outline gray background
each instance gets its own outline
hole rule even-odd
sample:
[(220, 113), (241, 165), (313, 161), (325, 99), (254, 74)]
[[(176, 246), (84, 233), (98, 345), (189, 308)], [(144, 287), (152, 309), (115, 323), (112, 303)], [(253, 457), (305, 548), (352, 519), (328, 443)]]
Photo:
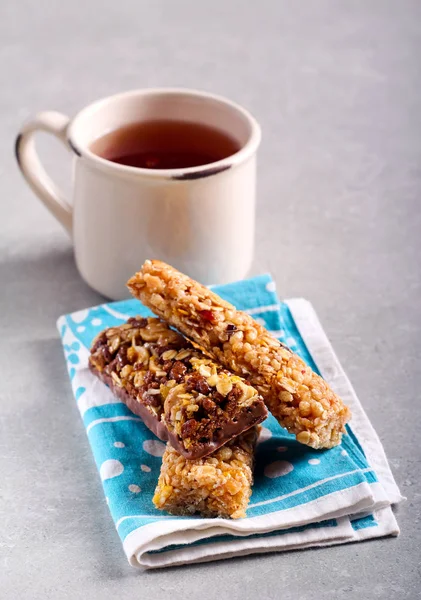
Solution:
[[(335, 598), (418, 598), (420, 594), (420, 424), (419, 373), (420, 369), (421, 99), (421, 4), (416, 1), (346, 1), (298, 2), (226, 0), (169, 2), (137, 0), (53, 2), (1, 2), (0, 23), (1, 90), (0, 95), (0, 297), (1, 406), (0, 411), (0, 598), (13, 599), (245, 598), (291, 598), (305, 600)], [(398, 511), (402, 537), (327, 549), (261, 556), (141, 574), (128, 566), (110, 519), (84, 431), (71, 393), (55, 325), (56, 316), (103, 300), (78, 278), (68, 237), (23, 183), (12, 158), (13, 139), (22, 121), (35, 111), (52, 108), (71, 114), (94, 99), (125, 89), (161, 85), (191, 86), (222, 93), (247, 106), (261, 122), (264, 134), (259, 165), (257, 244), (253, 273), (272, 271), (282, 297), (302, 295), (313, 302), (331, 340), (385, 446), (397, 480), (408, 500)], [(70, 159), (57, 142), (40, 140), (42, 154), (59, 181), (69, 189)]]

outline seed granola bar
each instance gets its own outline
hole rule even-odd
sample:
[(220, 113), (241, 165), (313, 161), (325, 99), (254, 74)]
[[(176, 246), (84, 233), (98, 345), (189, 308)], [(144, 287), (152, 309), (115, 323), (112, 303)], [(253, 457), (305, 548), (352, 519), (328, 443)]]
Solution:
[(160, 438), (171, 443), (178, 452), (190, 459), (206, 456), (240, 433), (264, 420), (267, 415), (266, 406), (256, 390), (241, 378), (229, 372), (196, 349), (182, 336), (159, 319), (137, 317), (120, 326), (106, 329), (94, 340), (89, 361), (91, 371), (109, 386), (116, 395), (136, 414), (140, 415), (147, 426)]
[(211, 455), (201, 459), (187, 460), (168, 444), (163, 459), (160, 475), (153, 499), (153, 502), (158, 509), (163, 510), (175, 515), (192, 515), (196, 514), (205, 517), (221, 517), (234, 519), (244, 517), (251, 493), (251, 488), (253, 481), (254, 451), (260, 427), (253, 427), (217, 450)]
[(141, 270), (129, 280), (128, 286), (133, 295), (189, 338), (206, 350), (218, 361), (232, 372), (247, 378), (263, 397), (269, 409), (283, 427), (295, 434), (298, 441), (314, 448), (330, 448), (340, 443), (341, 435), (350, 416), (349, 409), (322, 378), (318, 375), (287, 347), (272, 336), (248, 314), (236, 310), (234, 306), (225, 301), (205, 287), (165, 263), (158, 261), (146, 261)]

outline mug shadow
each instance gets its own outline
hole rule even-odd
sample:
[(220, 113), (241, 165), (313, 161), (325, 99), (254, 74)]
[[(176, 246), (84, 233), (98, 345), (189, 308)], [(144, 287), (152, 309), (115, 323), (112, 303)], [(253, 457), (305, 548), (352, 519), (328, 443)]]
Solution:
[(90, 288), (83, 280), (77, 271), (72, 247), (63, 242), (61, 246), (33, 255), (16, 256), (8, 257), (6, 261), (0, 263), (0, 291), (3, 313), (8, 315), (8, 323), (5, 323), (6, 329), (10, 326), (22, 328), (31, 320), (36, 319), (36, 329), (55, 327), (56, 320), (60, 315), (104, 302), (105, 298)]

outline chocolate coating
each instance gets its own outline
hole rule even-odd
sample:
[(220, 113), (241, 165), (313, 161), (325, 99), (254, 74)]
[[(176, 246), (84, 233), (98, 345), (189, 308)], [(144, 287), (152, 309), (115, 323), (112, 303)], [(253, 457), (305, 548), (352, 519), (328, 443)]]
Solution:
[(134, 414), (140, 417), (145, 425), (161, 440), (165, 442), (169, 441), (172, 447), (188, 459), (191, 460), (202, 458), (212, 453), (217, 449), (236, 437), (242, 432), (262, 422), (266, 415), (262, 415), (262, 411), (260, 405), (252, 405), (247, 413), (242, 414), (236, 422), (226, 423), (223, 429), (219, 430), (212, 441), (202, 443), (192, 451), (188, 451), (180, 442), (177, 435), (169, 431), (165, 423), (161, 421), (151, 413), (145, 405), (139, 402), (129, 394), (127, 390), (116, 385), (111, 377), (107, 373), (98, 371), (92, 364), (89, 365), (91, 372), (110, 388), (115, 396), (119, 398)]

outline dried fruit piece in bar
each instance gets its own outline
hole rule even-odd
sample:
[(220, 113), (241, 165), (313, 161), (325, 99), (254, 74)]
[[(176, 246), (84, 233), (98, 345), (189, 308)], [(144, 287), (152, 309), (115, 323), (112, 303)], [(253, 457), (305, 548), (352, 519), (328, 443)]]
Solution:
[(212, 454), (204, 458), (193, 460), (187, 460), (168, 444), (164, 455), (157, 487), (153, 499), (155, 506), (160, 509), (175, 515), (199, 515), (203, 517), (221, 517), (234, 519), (244, 517), (251, 493), (251, 488), (253, 481), (254, 450), (258, 434), (259, 427), (253, 427), (217, 450)]
[(248, 314), (240, 311), (208, 289), (165, 263), (158, 261), (146, 261), (141, 270), (129, 280), (128, 286), (132, 293), (153, 311), (207, 351), (218, 361), (234, 373), (247, 378), (263, 397), (270, 411), (287, 430), (296, 435), (297, 440), (314, 448), (330, 448), (340, 443), (341, 435), (350, 416), (349, 409), (322, 378), (318, 375), (298, 356), (272, 336)]
[(175, 449), (189, 459), (208, 455), (234, 437), (265, 419), (267, 415), (266, 406), (256, 390), (237, 375), (233, 375), (194, 347), (183, 336), (169, 328), (167, 324), (156, 318), (138, 318), (130, 318), (126, 324), (103, 331), (94, 341), (89, 361), (91, 371), (109, 386), (116, 395), (136, 414), (140, 415), (147, 426), (164, 441), (169, 440)]

